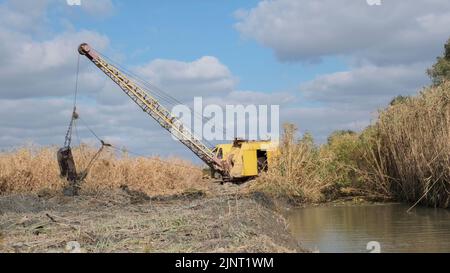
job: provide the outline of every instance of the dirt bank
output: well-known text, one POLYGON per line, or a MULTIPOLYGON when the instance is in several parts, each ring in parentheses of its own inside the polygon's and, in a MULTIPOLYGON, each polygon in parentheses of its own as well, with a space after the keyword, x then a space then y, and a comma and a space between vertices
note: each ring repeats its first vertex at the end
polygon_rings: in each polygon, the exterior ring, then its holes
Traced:
POLYGON ((64 252, 68 242, 75 241, 80 244, 83 252, 303 252, 302 248, 288 232, 286 223, 280 215, 270 208, 270 201, 261 196, 245 197, 238 194, 239 186, 229 185, 221 186, 211 183, 207 192, 192 192, 184 195, 157 197, 151 198, 141 193, 123 189, 107 194, 93 196, 85 195, 74 198, 47 195, 12 195, 0 197, 0 252, 64 252))

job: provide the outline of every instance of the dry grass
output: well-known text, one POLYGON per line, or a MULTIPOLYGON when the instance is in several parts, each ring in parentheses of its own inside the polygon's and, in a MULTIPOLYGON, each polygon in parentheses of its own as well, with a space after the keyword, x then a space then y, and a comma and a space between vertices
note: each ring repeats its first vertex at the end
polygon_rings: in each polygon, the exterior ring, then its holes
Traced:
POLYGON ((450 82, 446 82, 439 86, 427 88, 421 92, 419 96, 404 101, 391 106, 381 113, 379 120, 375 126, 375 132, 373 136, 372 162, 375 167, 375 177, 379 185, 385 187, 400 199, 411 202, 415 202, 424 197, 422 203, 432 206, 449 208, 450 202, 450 82))
POLYGON ((286 125, 282 141, 280 147, 280 154, 271 164, 270 170, 255 181, 250 188, 254 191, 261 191, 269 194, 275 197, 287 197, 295 202, 318 202, 324 199, 323 192, 337 180, 336 173, 329 168, 334 156, 325 150, 315 147, 312 140, 307 137, 297 141, 295 138, 296 128, 292 125, 286 125))
MULTIPOLYGON (((64 252, 68 242, 75 241, 79 243, 83 252, 93 253, 130 252, 170 253, 187 252, 246 252, 257 253, 290 252, 303 251, 289 233, 283 217, 252 198, 222 195, 211 196, 191 199, 179 199, 168 201, 144 201, 135 204, 130 195, 119 191, 114 198, 102 196, 81 196, 72 198, 61 196, 49 198, 38 198, 32 195, 28 196, 18 195, 0 196, 0 229, 3 235, 3 240, 0 244, 0 253, 17 252, 29 253, 64 252)), ((239 186, 227 185, 230 191, 236 191, 239 186)), ((217 184, 217 189, 210 190, 222 191, 224 187, 217 184)))
MULTIPOLYGON (((82 191, 86 193, 98 193, 125 185, 132 190, 137 190, 150 195, 165 195, 182 193, 193 188, 198 189, 204 188, 201 169, 189 163, 179 159, 172 159, 165 161, 158 158, 131 158, 125 154, 117 155, 110 151, 105 151, 93 166, 88 177, 82 187, 82 191)), ((0 154, 0 194, 22 193, 37 193, 45 190, 52 192, 61 191, 66 182, 59 177, 59 169, 56 158, 56 148, 41 148, 29 146, 12 152, 0 154)), ((79 171, 86 167, 97 150, 84 146, 74 149, 74 155, 79 171)))

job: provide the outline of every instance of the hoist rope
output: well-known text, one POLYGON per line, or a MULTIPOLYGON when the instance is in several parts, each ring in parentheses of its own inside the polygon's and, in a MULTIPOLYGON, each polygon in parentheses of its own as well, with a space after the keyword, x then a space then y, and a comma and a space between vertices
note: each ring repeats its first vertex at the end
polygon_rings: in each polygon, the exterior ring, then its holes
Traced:
POLYGON ((78 90, 79 80, 80 64, 80 55, 78 54, 77 64, 76 79, 75 85, 74 102, 74 110, 76 110, 77 103, 78 97, 78 90))
POLYGON ((80 65, 80 55, 78 55, 77 65, 76 74, 75 86, 74 97, 74 101, 72 115, 70 123, 66 134, 64 146, 65 148, 69 148, 71 145, 72 140, 73 128, 75 121, 78 117, 78 115, 76 112, 77 108, 78 86, 79 77, 80 65))
MULTIPOLYGON (((75 127, 75 133, 77 137, 80 146, 80 150, 81 154, 84 159, 86 158, 82 147, 81 142, 78 131, 77 122, 80 118, 77 112, 77 106, 78 96, 79 84, 80 62, 80 55, 78 55, 77 66, 76 74, 75 87, 73 102, 73 110, 68 130, 66 134, 64 148, 71 148, 73 131, 75 127)), ((80 180, 84 180, 86 176, 97 159, 105 147, 110 146, 102 140, 89 128, 93 134, 97 137, 102 144, 102 146, 99 150, 90 161, 86 168, 84 172, 82 173, 83 177, 79 178, 80 180)))
MULTIPOLYGON (((162 102, 169 106, 173 107, 179 105, 184 105, 184 104, 172 96, 168 93, 162 90, 156 86, 138 76, 137 74, 130 71, 117 62, 113 60, 100 52, 96 52, 114 66, 122 73, 126 75, 129 78, 140 84, 139 86, 162 102)), ((198 112, 193 109, 190 109, 196 118, 201 119, 204 123, 209 122, 202 114, 198 112)), ((193 135, 199 139, 203 139, 209 146, 214 147, 212 143, 207 140, 195 135, 193 131, 192 133, 193 135)), ((226 128, 227 127, 223 126, 222 130, 226 133, 226 128)))
MULTIPOLYGON (((177 105, 184 105, 183 103, 158 87, 147 81, 143 79, 135 73, 131 72, 116 61, 113 60, 97 50, 98 54, 105 59, 110 63, 116 67, 117 69, 128 77, 135 81, 135 83, 139 83, 141 88, 148 92, 167 105, 173 107, 177 105)), ((193 109, 190 109, 196 118, 201 120, 205 123, 209 121, 201 114, 193 109)), ((195 136, 198 138, 201 139, 209 145, 209 146, 214 147, 214 145, 209 141, 201 137, 195 136)), ((221 129, 225 135, 227 133, 227 129, 225 125, 218 129, 221 129)), ((194 131, 192 133, 193 133, 195 137, 194 131)))
POLYGON ((78 127, 76 123, 74 123, 74 129, 77 140, 78 143, 77 143, 80 148, 80 150, 81 154, 84 159, 86 158, 84 154, 84 152, 81 144, 81 139, 79 133, 78 127))
MULTIPOLYGON (((181 167, 183 168, 194 169, 198 170, 198 168, 194 167, 187 166, 180 164, 169 162, 155 158, 151 158, 145 155, 131 151, 127 149, 120 148, 114 145, 110 144, 106 144, 91 127, 87 125, 85 121, 81 118, 80 119, 81 123, 82 122, 84 127, 86 127, 91 134, 102 143, 102 147, 100 151, 100 152, 106 147, 124 153, 128 153, 139 157, 146 158, 163 163, 169 164, 175 166, 181 167)), ((99 152, 95 157, 96 158, 96 160, 99 155, 99 152)), ((90 163, 88 166, 91 165, 90 163)))
POLYGON ((86 130, 87 128, 88 130, 98 141, 103 142, 103 139, 102 139, 95 133, 93 129, 91 129, 91 127, 87 125, 87 123, 80 117, 79 119, 85 128, 86 126, 86 130))
MULTIPOLYGON (((191 167, 183 165, 165 161, 163 160, 159 160, 155 158, 149 158, 148 156, 128 150, 129 149, 123 149, 111 144, 106 144, 92 128, 80 117, 79 119, 83 125, 94 137, 102 143, 102 147, 101 149, 102 151, 104 147, 108 147, 120 152, 125 153, 125 152, 133 155, 145 158, 148 158, 152 160, 162 162, 160 163, 165 163, 184 168, 194 169, 198 170, 199 169, 195 167, 191 167)), ((98 157, 98 155, 95 156, 98 157)))
POLYGON ((139 157, 146 158, 150 160, 155 161, 162 163, 168 164, 170 165, 188 169, 192 169, 199 170, 199 167, 192 167, 167 161, 159 159, 155 157, 150 157, 134 152, 130 151, 127 149, 122 149, 113 145, 111 145, 110 148, 123 153, 128 153, 139 157))
MULTIPOLYGON (((139 157, 148 158, 152 160, 171 165, 189 169, 194 169, 198 170, 198 168, 169 162, 155 158, 150 158, 144 155, 127 150, 122 149, 110 144, 107 144, 77 113, 77 108, 79 88, 80 60, 80 54, 78 56, 76 72, 75 87, 73 101, 73 110, 71 120, 66 135, 64 147, 69 149, 72 143, 72 138, 74 130, 79 144, 81 156, 86 160, 86 155, 84 152, 77 125, 77 121, 80 121, 85 128, 102 144, 102 146, 88 163, 83 174, 82 180, 85 179, 90 170, 105 148, 111 148, 117 151, 129 153, 139 157)), ((148 88, 150 87, 157 92, 157 97, 166 102, 173 105, 182 103, 155 86, 139 78, 131 72, 128 72, 123 74, 125 74, 148 88)), ((110 59, 100 54, 108 60, 110 59)), ((152 90, 151 94, 155 94, 152 90)), ((121 70, 127 70, 122 68, 121 68, 121 70)), ((147 91, 151 91, 149 90, 143 88, 147 91)))

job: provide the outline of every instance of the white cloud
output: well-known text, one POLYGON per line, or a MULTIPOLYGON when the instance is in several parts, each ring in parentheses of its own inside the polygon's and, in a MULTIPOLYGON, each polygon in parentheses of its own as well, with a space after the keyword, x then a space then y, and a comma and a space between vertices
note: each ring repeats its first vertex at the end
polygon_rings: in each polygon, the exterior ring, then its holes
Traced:
MULTIPOLYGON (((359 5, 357 10, 347 1, 348 11, 338 5, 338 1, 306 2, 282 0, 278 1, 264 1, 252 11, 240 10, 239 14, 241 22, 237 26, 244 36, 255 39, 274 49, 282 60, 313 60, 328 55, 346 55, 357 62, 347 71, 323 75, 301 85, 302 96, 307 99, 302 105, 319 103, 320 107, 305 106, 297 107, 296 95, 288 92, 269 93, 237 90, 238 80, 228 67, 212 56, 203 56, 188 62, 158 59, 138 67, 129 68, 182 102, 191 103, 193 96, 203 96, 205 103, 226 104, 281 104, 282 122, 294 122, 304 131, 312 131, 322 142, 330 132, 337 129, 359 129, 368 124, 378 106, 394 96, 403 93, 411 93, 426 82, 425 69, 429 63, 421 61, 434 53, 435 48, 441 48, 444 31, 441 26, 447 23, 446 10, 447 2, 436 0, 430 4, 441 9, 424 8, 419 17, 418 8, 398 4, 394 5, 401 16, 414 15, 415 21, 409 18, 398 27, 391 30, 391 26, 400 23, 391 11, 383 20, 374 18, 373 11, 359 5), (419 39, 425 30, 424 41, 419 39), (364 16, 368 17, 369 23, 364 22, 364 16), (424 43, 427 38, 432 46, 424 43), (385 32, 379 30, 383 24, 385 32)), ((30 12, 26 8, 25 1, 17 1, 17 8, 5 3, 0 6, 0 33, 0 40, 9 42, 0 43, 0 116, 9 118, 0 119, 0 148, 22 145, 29 140, 41 144, 61 144, 71 112, 72 102, 69 96, 73 93, 77 55, 76 49, 79 43, 87 41, 99 50, 108 49, 109 38, 92 30, 67 31, 56 33, 48 32, 46 36, 35 37, 36 31, 46 28, 46 8, 49 1, 34 1, 30 12)), ((192 154, 180 144, 176 144, 169 135, 135 105, 102 73, 89 62, 83 59, 81 63, 79 112, 85 121, 102 137, 118 146, 124 146, 143 154, 182 155, 189 158, 192 154)), ((101 1, 88 8, 94 13, 108 11, 111 1, 101 1)), ((81 138, 92 143, 97 142, 84 127, 80 127, 81 138)))
MULTIPOLYGON (((0 83, 0 98, 12 99, 53 96, 65 96, 73 93, 74 89, 78 54, 76 49, 80 43, 87 41, 100 49, 106 48, 109 42, 107 37, 96 32, 87 30, 75 31, 67 31, 54 34, 48 29, 45 35, 40 35, 35 31, 47 29, 47 11, 54 0, 41 0, 31 1, 19 0, 17 1, 6 1, 0 5, 0 40, 4 41, 0 45, 0 83)), ((94 92, 105 84, 97 74, 92 73, 93 68, 82 63, 80 74, 80 80, 86 84, 84 87, 87 92, 94 92)))
POLYGON ((297 125, 301 133, 309 132, 313 134, 316 140, 320 143, 324 143, 331 132, 338 130, 348 130, 359 131, 369 125, 372 120, 376 117, 376 112, 365 109, 347 109, 339 107, 327 106, 322 107, 295 107, 282 109, 281 114, 281 119, 283 123, 286 122, 293 123, 297 125))
MULTIPOLYGON (((76 69, 78 56, 77 48, 80 43, 86 41, 101 49, 106 48, 109 42, 107 37, 96 32, 87 30, 53 33, 49 29, 44 36, 39 31, 48 28, 46 13, 49 7, 56 2, 52 0, 20 1, 7 1, 0 4, 0 40, 4 41, 0 45, 0 110, 0 147, 5 148, 23 145, 27 140, 40 144, 60 144, 67 126, 73 103, 71 99, 75 88, 76 69)), ((91 96, 100 90, 106 84, 106 79, 100 75, 92 65, 81 61, 80 82, 81 95, 91 96)), ((93 107, 91 102, 83 101, 81 107, 93 107)))
POLYGON ((350 130, 359 131, 374 121, 379 110, 387 105, 397 95, 416 95, 422 87, 430 83, 425 73, 428 63, 418 63, 410 65, 401 65, 379 66, 369 65, 357 67, 346 71, 322 75, 300 85, 300 91, 306 101, 318 103, 321 107, 314 107, 287 109, 283 116, 284 120, 291 120, 298 124, 303 131, 307 130, 313 133, 319 141, 324 142, 329 134, 336 130, 350 130))
POLYGON ((420 1, 394 0, 386 0, 379 6, 369 6, 365 0, 323 0, 319 1, 311 0, 300 1, 294 0, 262 0, 253 9, 236 11, 235 15, 237 22, 235 26, 243 38, 256 40, 260 44, 273 50, 278 59, 283 62, 315 62, 329 56, 336 56, 348 64, 349 68, 343 71, 320 75, 314 79, 300 84, 300 94, 306 105, 317 105, 321 107, 298 107, 288 108, 282 111, 284 121, 291 120, 300 125, 301 129, 311 131, 322 141, 326 139, 326 135, 337 129, 360 129, 371 121, 378 109, 384 107, 394 96, 415 94, 425 85, 430 83, 425 71, 442 51, 442 46, 450 35, 450 2, 446 0, 420 1))
POLYGON ((411 65, 395 65, 382 67, 370 65, 355 68, 348 71, 322 75, 311 81, 304 83, 300 86, 300 90, 307 98, 324 103, 349 107, 356 109, 376 110, 376 108, 387 103, 396 95, 407 95, 416 94, 419 87, 429 84, 429 80, 425 72, 426 68, 429 67, 429 63, 420 63, 411 65))
MULTIPOLYGON (((99 48, 107 47, 108 41, 106 37, 91 31, 70 32, 59 34, 50 40, 38 41, 34 40, 29 36, 19 33, 13 32, 0 28, 0 39, 8 41, 9 44, 5 44, 0 47, 2 58, 0 62, 0 80, 2 84, 0 87, 0 98, 23 98, 53 96, 65 96, 73 93, 75 84, 77 57, 78 59, 77 46, 84 41, 89 41, 94 44, 99 48)), ((80 81, 84 83, 83 89, 88 92, 95 92, 105 83, 97 74, 93 73, 93 67, 85 65, 84 61, 80 71, 80 81)))
MULTIPOLYGON (((0 26, 0 39, 9 42, 0 44, 0 80, 3 84, 0 88, 0 116, 9 118, 0 119, 0 150, 22 145, 28 141, 43 145, 62 145, 72 109, 72 97, 74 89, 78 54, 76 50, 78 45, 83 42, 88 42, 95 48, 103 51, 109 47, 109 39, 102 34, 89 30, 69 30, 57 33, 48 32, 45 36, 36 37, 33 26, 39 29, 46 27, 46 9, 50 4, 43 0, 42 5, 43 9, 35 9, 36 16, 31 16, 32 21, 17 20, 0 26)), ((191 154, 183 145, 174 142, 172 138, 149 117, 133 104, 121 90, 90 62, 81 56, 79 86, 80 96, 78 106, 78 111, 84 121, 101 137, 117 146, 126 146, 133 151, 143 154, 181 155, 190 158, 191 154)), ((272 96, 257 92, 236 92, 237 79, 228 68, 213 56, 204 56, 190 62, 158 59, 139 67, 130 68, 147 80, 169 92, 175 98, 189 102, 196 96, 202 96, 222 102, 233 102, 241 98, 246 98, 239 103, 249 103, 253 101, 269 102, 272 96)), ((27 18, 28 10, 16 8, 12 11, 11 5, 4 5, 0 10, 14 17, 27 18)), ((79 131, 82 141, 97 145, 96 140, 85 127, 81 125, 79 131)), ((73 141, 77 143, 76 136, 73 141)))
MULTIPOLYGON (((97 146, 99 142, 84 125, 86 124, 107 142, 119 147, 126 147, 132 151, 142 154, 167 156, 177 154, 188 158, 192 155, 180 144, 174 143, 171 137, 152 120, 130 102, 119 106, 106 106, 84 101, 79 104, 79 110, 82 120, 78 122, 77 131, 82 142, 97 146)), ((21 146, 29 142, 41 145, 62 145, 71 114, 72 100, 61 98, 31 98, 27 99, 0 100, 0 116, 9 118, 0 119, 0 150, 5 150, 21 146)), ((77 146, 79 139, 75 133, 73 139, 73 144, 77 146)))
POLYGON ((8 0, 0 4, 0 20, 1 26, 11 28, 18 30, 36 30, 42 27, 42 23, 45 19, 48 4, 50 0, 36 0, 32 1, 26 0, 8 0))
POLYGON ((233 90, 237 84, 237 80, 226 66, 221 63, 217 58, 210 56, 205 56, 191 62, 186 62, 171 60, 158 59, 153 61, 146 65, 132 69, 144 79, 149 81, 156 86, 182 101, 191 100, 196 96, 210 96, 225 95, 233 90))
POLYGON ((365 0, 323 0, 319 1, 311 0, 300 1, 296 0, 263 0, 256 7, 248 11, 239 10, 237 14, 238 22, 235 27, 244 37, 253 39, 274 50, 278 58, 283 61, 312 61, 317 60, 325 56, 338 55, 352 56, 358 61, 367 61, 379 64, 401 62, 413 62, 429 60, 440 52, 440 47, 450 34, 450 2, 446 0, 420 1, 399 0, 391 1, 384 1, 381 6, 368 6, 365 0))

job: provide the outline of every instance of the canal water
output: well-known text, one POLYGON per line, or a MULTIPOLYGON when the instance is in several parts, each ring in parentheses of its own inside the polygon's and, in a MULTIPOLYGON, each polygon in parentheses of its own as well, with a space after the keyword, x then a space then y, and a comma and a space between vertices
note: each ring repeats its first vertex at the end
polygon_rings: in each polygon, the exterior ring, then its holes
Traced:
POLYGON ((413 253, 417 252, 434 253, 438 252, 450 253, 450 211, 443 209, 417 208, 407 214, 408 206, 396 204, 384 204, 382 205, 374 205, 331 207, 316 207, 302 208, 291 210, 286 214, 291 232, 305 248, 322 253, 367 253, 371 252, 394 253, 413 253))

